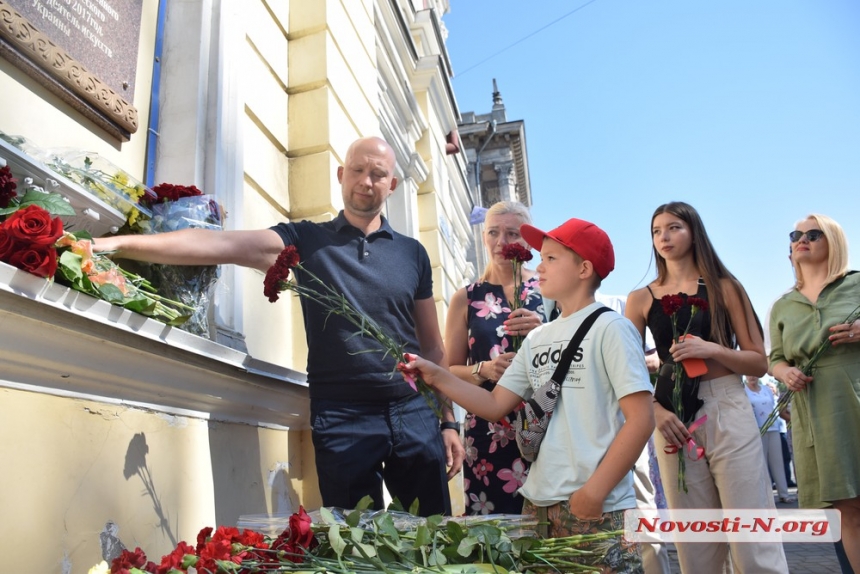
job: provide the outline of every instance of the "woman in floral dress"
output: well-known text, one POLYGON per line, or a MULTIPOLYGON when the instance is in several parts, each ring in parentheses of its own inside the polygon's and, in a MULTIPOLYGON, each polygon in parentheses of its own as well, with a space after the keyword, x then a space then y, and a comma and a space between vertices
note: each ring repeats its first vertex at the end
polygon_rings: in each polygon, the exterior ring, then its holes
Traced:
MULTIPOLYGON (((543 304, 537 288, 537 278, 533 271, 522 267, 515 285, 512 261, 504 258, 503 247, 517 242, 529 249, 519 233, 520 225, 531 222, 527 207, 517 202, 498 202, 488 209, 484 225, 483 242, 489 257, 489 263, 478 281, 457 291, 452 298, 447 316, 445 344, 451 372, 459 378, 491 390, 515 355, 514 343, 544 321, 543 304), (519 305, 510 305, 515 296, 519 305)), ((511 414, 501 421, 487 421, 467 412, 464 433, 466 456, 464 468, 466 514, 521 513, 523 500, 517 492, 528 474, 528 463, 520 457, 512 424, 515 417, 511 414)))

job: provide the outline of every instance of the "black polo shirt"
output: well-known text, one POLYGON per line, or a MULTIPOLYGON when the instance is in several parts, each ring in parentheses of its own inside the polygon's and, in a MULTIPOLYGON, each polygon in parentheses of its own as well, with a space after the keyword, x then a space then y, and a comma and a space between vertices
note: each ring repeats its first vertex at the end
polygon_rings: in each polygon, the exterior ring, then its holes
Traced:
MULTIPOLYGON (((395 232, 384 217, 380 229, 367 236, 348 222, 341 211, 335 220, 323 223, 309 222, 283 223, 271 228, 280 235, 286 245, 295 245, 298 250, 302 266, 344 295, 359 312, 371 318, 391 337, 404 343, 407 352, 418 353, 419 349, 414 322, 414 301, 432 297, 432 277, 429 259, 425 249, 417 240, 395 232)), ((372 338, 355 335, 357 328, 337 315, 327 316, 320 305, 303 297, 301 301, 309 350, 307 370, 311 398, 346 400, 365 402, 386 402, 404 397, 414 392, 394 370, 396 362, 392 357, 383 357, 380 346, 372 338)), ((298 281, 304 285, 314 285, 299 273, 298 281)))

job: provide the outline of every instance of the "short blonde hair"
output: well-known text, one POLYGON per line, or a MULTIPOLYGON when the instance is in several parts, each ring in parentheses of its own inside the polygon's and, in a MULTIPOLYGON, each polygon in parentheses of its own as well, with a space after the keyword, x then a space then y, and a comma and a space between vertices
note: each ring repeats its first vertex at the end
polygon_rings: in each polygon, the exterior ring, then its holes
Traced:
MULTIPOLYGON (((825 285, 847 274, 849 264, 848 241, 843 229, 835 220, 827 216, 819 214, 811 214, 797 222, 795 226, 802 222, 810 219, 816 222, 817 226, 824 234, 828 243, 828 272, 825 285)), ((804 281, 801 267, 797 265, 792 256, 792 264, 794 268, 796 279, 795 287, 799 289, 803 287, 804 281)))
MULTIPOLYGON (((490 206, 485 214, 485 222, 487 217, 494 216, 498 216, 511 214, 519 217, 522 224, 532 224, 531 216, 528 208, 523 203, 512 201, 500 201, 490 206)), ((479 282, 487 281, 491 265, 487 265, 479 278, 479 282)))

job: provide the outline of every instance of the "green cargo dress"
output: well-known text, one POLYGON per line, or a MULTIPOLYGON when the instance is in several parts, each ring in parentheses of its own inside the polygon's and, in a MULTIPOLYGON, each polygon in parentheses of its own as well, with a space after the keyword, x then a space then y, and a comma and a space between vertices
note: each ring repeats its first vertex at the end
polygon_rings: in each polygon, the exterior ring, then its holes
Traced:
MULTIPOLYGON (((860 497, 860 340, 854 343, 829 348, 821 355, 812 372, 813 380, 805 390, 794 394, 792 402, 792 438, 800 508, 820 508, 830 506, 830 501, 860 497)), ((783 361, 802 369, 821 343, 827 339, 830 327, 841 323, 860 306, 860 273, 852 272, 825 287, 814 304, 796 290, 788 292, 773 305, 770 321, 772 348, 769 359, 771 367, 783 361)))

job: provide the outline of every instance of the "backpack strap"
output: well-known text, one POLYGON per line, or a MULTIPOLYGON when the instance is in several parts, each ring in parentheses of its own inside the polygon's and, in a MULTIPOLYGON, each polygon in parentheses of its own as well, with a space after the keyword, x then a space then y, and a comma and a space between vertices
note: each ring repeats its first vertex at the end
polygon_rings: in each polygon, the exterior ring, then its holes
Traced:
POLYGON ((578 349, 587 333, 598 317, 605 312, 612 311, 609 307, 603 306, 590 314, 581 324, 573 336, 570 342, 562 353, 553 375, 551 379, 561 386, 570 367, 574 355, 578 349))
POLYGON ((543 384, 531 399, 526 401, 533 410, 535 415, 539 418, 554 411, 558 398, 561 392, 561 387, 568 372, 574 355, 578 349, 587 333, 599 315, 612 310, 611 308, 603 306, 590 314, 581 324, 573 336, 570 342, 562 353, 556 368, 550 380, 543 384))

